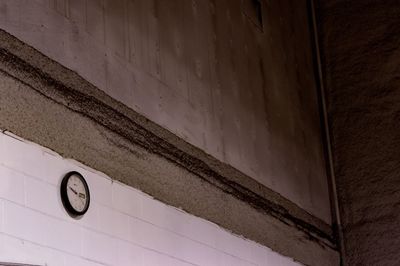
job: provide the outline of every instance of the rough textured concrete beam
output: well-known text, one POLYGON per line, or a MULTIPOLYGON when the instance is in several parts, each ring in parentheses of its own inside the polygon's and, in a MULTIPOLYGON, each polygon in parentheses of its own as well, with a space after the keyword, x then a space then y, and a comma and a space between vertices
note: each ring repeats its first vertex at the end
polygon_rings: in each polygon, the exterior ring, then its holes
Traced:
POLYGON ((317 85, 315 81, 309 10, 310 0, 255 1, 251 0, 168 0, 76 0, 35 0, 0 1, 0 27, 64 66, 75 71, 86 80, 113 98, 165 128, 216 158, 232 166, 290 200, 308 212, 329 224, 332 220, 318 109, 317 85), (247 8, 263 17, 263 30, 256 26, 247 8))
POLYGON ((179 207, 193 214, 209 220, 235 233, 258 242, 307 265, 338 265, 339 257, 330 227, 320 220, 307 213, 294 204, 231 167, 218 161, 180 139, 119 103, 85 81, 74 73, 51 60, 4 32, 0 32, 0 128, 52 149, 66 157, 75 159, 116 179, 141 190, 171 205, 179 207))

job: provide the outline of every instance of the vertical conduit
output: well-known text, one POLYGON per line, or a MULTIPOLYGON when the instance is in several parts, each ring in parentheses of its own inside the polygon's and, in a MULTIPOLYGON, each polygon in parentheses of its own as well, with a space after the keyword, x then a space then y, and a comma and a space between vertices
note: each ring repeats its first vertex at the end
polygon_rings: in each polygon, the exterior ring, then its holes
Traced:
POLYGON ((309 0, 310 3, 313 37, 318 74, 320 95, 320 102, 322 111, 324 132, 325 132, 326 150, 327 154, 326 157, 328 161, 328 167, 327 171, 329 171, 328 175, 330 179, 329 182, 330 186, 332 215, 333 224, 336 228, 334 227, 338 246, 340 253, 341 259, 341 265, 345 265, 344 258, 344 245, 340 213, 338 198, 332 152, 330 130, 329 131, 328 116, 327 111, 325 90, 324 83, 319 45, 318 33, 316 17, 314 0, 309 0))

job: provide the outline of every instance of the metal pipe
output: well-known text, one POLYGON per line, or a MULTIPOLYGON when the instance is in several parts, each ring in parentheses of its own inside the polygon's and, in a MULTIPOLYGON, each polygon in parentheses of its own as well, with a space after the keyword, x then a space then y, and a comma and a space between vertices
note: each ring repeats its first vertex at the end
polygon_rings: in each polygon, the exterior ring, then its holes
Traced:
POLYGON ((325 129, 326 144, 330 183, 331 197, 333 211, 332 212, 333 217, 333 221, 336 225, 337 234, 339 249, 341 256, 341 265, 345 265, 344 260, 344 245, 340 213, 335 174, 333 160, 331 141, 326 103, 324 82, 322 69, 321 60, 318 37, 317 25, 315 7, 314 0, 310 0, 312 16, 312 22, 314 38, 315 51, 318 71, 320 87, 321 99, 322 110, 323 116, 323 125, 325 129))

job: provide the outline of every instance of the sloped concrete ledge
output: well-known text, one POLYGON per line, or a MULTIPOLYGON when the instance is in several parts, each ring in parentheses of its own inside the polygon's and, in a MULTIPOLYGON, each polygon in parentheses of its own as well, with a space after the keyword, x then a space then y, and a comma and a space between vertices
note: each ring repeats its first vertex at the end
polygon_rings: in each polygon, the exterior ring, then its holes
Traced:
POLYGON ((4 31, 0 31, 0 128, 54 150, 66 157, 72 158, 103 172, 115 179, 142 190, 160 200, 211 221, 235 233, 265 245, 306 265, 339 265, 339 257, 331 228, 321 220, 309 214, 291 202, 226 164, 222 163, 116 101, 84 80, 75 73, 48 58, 18 40, 4 31))

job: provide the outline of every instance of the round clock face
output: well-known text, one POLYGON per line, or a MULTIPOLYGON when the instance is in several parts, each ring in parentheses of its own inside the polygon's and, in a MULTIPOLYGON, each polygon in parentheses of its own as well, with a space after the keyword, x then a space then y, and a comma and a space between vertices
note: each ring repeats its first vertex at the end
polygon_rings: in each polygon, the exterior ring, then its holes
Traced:
POLYGON ((61 198, 64 206, 68 213, 73 217, 80 216, 84 215, 87 211, 90 203, 90 199, 89 188, 84 178, 80 173, 76 172, 69 172, 63 179, 61 185, 61 198))

